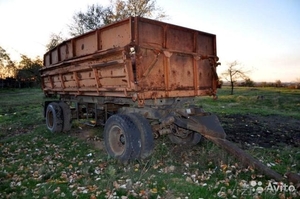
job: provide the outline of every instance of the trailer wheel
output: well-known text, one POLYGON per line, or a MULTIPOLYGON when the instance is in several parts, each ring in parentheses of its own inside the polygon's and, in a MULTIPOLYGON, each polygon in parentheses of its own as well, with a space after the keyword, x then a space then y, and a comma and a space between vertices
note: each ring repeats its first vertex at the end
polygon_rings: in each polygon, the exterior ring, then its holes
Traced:
POLYGON ((139 131, 132 119, 127 115, 116 114, 108 118, 105 125, 104 130, 104 137, 105 147, 109 155, 116 158, 122 162, 127 162, 127 161, 136 159, 139 157, 141 150, 141 140, 139 131))
POLYGON ((186 138, 182 138, 177 136, 173 134, 168 134, 168 136, 172 143, 176 144, 185 145, 190 145, 192 146, 197 144, 201 141, 202 135, 196 132, 193 132, 189 134, 186 138))
POLYGON ((63 127, 62 131, 68 131, 70 130, 72 125, 71 122, 71 111, 70 107, 64 102, 63 101, 59 102, 59 105, 62 111, 63 119, 63 127))
POLYGON ((58 103, 54 102, 50 102, 52 103, 48 104, 46 111, 46 125, 49 130, 54 133, 55 132, 61 132, 63 128, 63 119, 62 112, 61 108, 58 103))
POLYGON ((141 152, 140 157, 143 159, 148 157, 152 154, 154 147, 154 141, 153 132, 151 127, 147 119, 142 116, 141 114, 135 113, 131 113, 127 115, 133 120, 139 131, 141 138, 141 152))

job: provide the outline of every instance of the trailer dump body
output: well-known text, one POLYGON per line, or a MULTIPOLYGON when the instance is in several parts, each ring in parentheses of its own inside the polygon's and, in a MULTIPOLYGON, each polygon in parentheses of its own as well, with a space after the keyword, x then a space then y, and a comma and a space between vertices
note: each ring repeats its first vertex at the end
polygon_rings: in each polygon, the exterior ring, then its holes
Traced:
POLYGON ((44 66, 40 71, 42 82, 42 88, 47 98, 58 94, 59 100, 48 99, 44 105, 44 112, 47 128, 52 132, 70 131, 72 119, 85 119, 94 121, 92 125, 104 125, 103 137, 107 153, 120 161, 128 161, 150 156, 154 147, 154 138, 167 135, 174 144, 194 145, 200 142, 202 135, 233 155, 243 163, 259 170, 274 179, 281 180, 282 176, 256 160, 227 140, 226 135, 216 115, 204 111, 201 107, 197 107, 195 97, 200 96, 216 96, 218 81, 216 69, 219 64, 216 49, 216 36, 211 34, 153 20, 137 17, 131 17, 124 20, 87 33, 63 42, 44 55, 44 66))
POLYGON ((142 106, 144 100, 174 97, 185 97, 194 96, 215 95, 218 82, 216 70, 217 63, 216 48, 216 36, 212 34, 173 25, 161 22, 138 17, 131 17, 120 22, 109 25, 63 42, 55 48, 46 53, 44 57, 44 66, 41 70, 42 82, 42 87, 45 94, 63 94, 93 96, 107 96, 131 98, 138 101, 142 106))

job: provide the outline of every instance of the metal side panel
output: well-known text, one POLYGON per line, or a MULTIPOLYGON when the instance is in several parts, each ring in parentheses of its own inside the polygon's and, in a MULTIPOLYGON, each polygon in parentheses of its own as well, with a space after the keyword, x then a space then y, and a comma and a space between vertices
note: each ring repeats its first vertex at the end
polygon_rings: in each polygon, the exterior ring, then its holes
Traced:
POLYGON ((43 90, 50 93, 62 94, 101 96, 119 96, 131 98, 138 101, 141 106, 146 99, 201 96, 208 95, 215 95, 217 82, 218 78, 216 72, 217 61, 216 50, 216 36, 208 33, 144 18, 136 17, 131 17, 119 22, 102 27, 98 29, 73 38, 65 41, 44 55, 44 67, 40 70, 43 84, 43 90))
POLYGON ((147 90, 147 96, 152 91, 166 92, 163 96, 157 96, 156 93, 152 92, 152 96, 161 97, 191 96, 208 95, 215 95, 217 82, 218 78, 216 74, 217 59, 216 52, 216 36, 212 34, 151 20, 142 18, 138 18, 136 27, 136 39, 138 46, 136 57, 137 81, 142 90, 147 90))

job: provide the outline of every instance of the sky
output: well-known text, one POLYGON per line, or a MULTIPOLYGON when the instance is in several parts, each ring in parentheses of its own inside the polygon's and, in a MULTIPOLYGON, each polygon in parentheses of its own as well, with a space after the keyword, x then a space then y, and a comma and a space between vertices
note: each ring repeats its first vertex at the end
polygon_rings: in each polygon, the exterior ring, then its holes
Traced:
MULTIPOLYGON (((245 71, 249 71, 248 76, 255 81, 262 81, 273 82, 279 80, 283 82, 288 82, 295 81, 300 79, 300 0, 294 0, 185 0, 156 0, 156 4, 162 8, 169 17, 164 22, 170 23, 218 35, 217 36, 217 53, 221 63, 218 67, 218 73, 220 74, 226 70, 229 63, 237 61, 245 71)), ((109 5, 109 0, 0 0, 0 46, 8 52, 12 60, 18 61, 21 53, 33 58, 39 56, 42 58, 46 50, 46 46, 52 33, 58 34, 60 32, 68 38, 68 24, 72 23, 72 18, 76 11, 85 11, 88 5, 95 4, 99 4, 105 6, 109 5)))

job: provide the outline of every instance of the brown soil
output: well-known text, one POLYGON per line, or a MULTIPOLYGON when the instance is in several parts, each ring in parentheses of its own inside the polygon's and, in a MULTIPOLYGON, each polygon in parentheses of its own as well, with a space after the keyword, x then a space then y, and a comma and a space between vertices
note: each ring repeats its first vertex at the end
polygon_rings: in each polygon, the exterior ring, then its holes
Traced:
POLYGON ((227 135, 227 139, 233 142, 237 143, 243 148, 247 148, 250 146, 259 146, 267 148, 284 146, 288 145, 298 147, 300 146, 300 121, 289 117, 285 117, 272 115, 268 116, 248 115, 241 115, 238 114, 234 115, 223 115, 219 116, 220 121, 227 135))
POLYGON ((99 137, 99 135, 95 135, 95 133, 92 128, 102 128, 100 127, 82 126, 79 128, 78 128, 75 130, 72 129, 72 130, 71 134, 79 138, 80 139, 84 140, 89 144, 93 146, 93 147, 97 149, 102 150, 104 149, 104 145, 103 136, 99 137))

